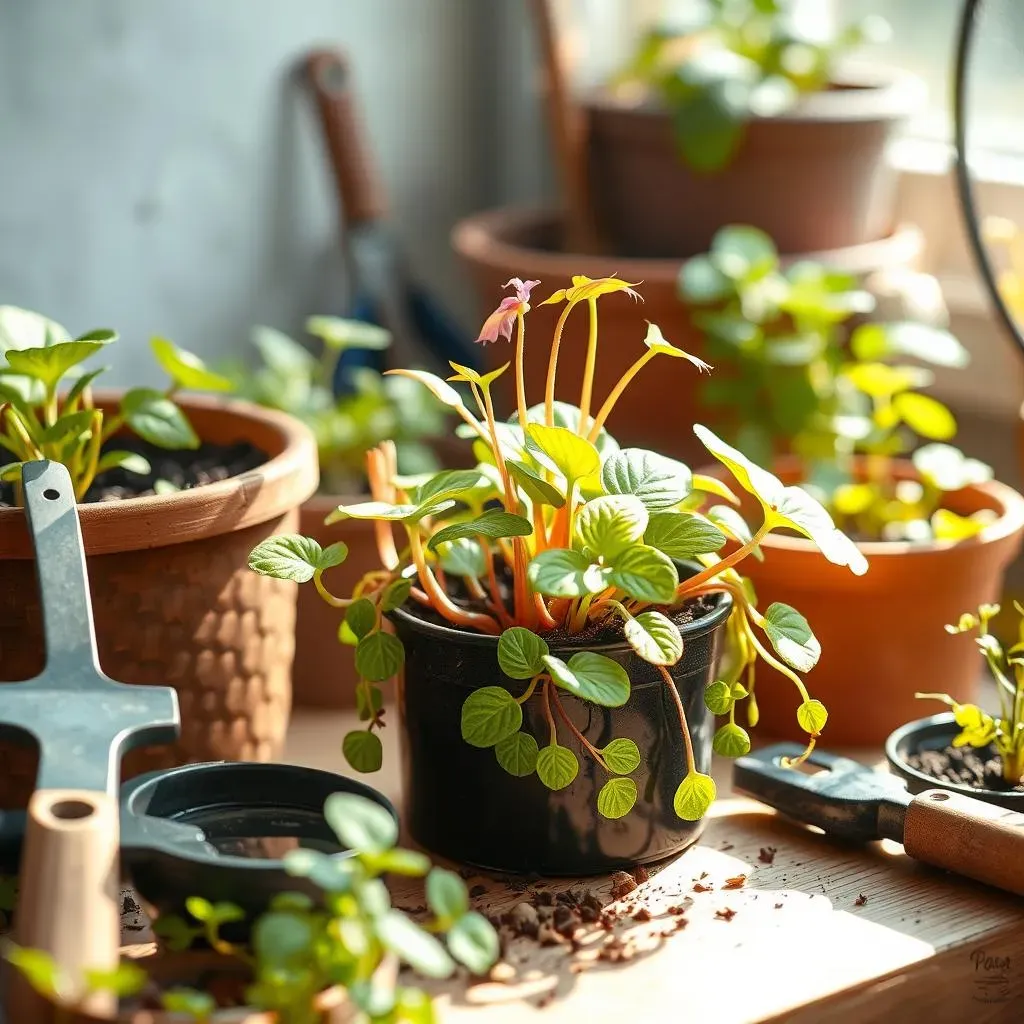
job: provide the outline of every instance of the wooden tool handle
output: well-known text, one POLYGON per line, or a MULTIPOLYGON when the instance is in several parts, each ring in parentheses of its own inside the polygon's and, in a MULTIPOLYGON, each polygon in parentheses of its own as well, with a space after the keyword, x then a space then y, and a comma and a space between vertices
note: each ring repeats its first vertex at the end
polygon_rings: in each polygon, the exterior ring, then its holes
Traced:
MULTIPOLYGON (((36 790, 29 802, 20 876, 20 890, 15 923, 15 940, 20 947, 40 950, 51 956, 68 984, 66 1004, 102 1019, 115 1018, 118 1000, 109 992, 86 992, 85 972, 91 970, 112 971, 118 966, 120 934, 119 893, 119 815, 116 800, 107 794, 84 790, 36 790)), ((13 971, 8 979, 8 1020, 12 1022, 49 1020, 42 999, 13 971)))
POLYGON ((1019 895, 1024 895, 1024 815, 962 795, 942 790, 929 790, 917 795, 907 808, 904 829, 904 847, 907 854, 919 860, 975 879, 1019 895))
POLYGON ((382 218, 386 214, 387 206, 381 181, 376 171, 355 102, 349 65, 344 56, 335 50, 316 50, 307 57, 306 65, 308 78, 317 103, 324 139, 339 195, 339 199, 347 224, 354 225, 382 218))

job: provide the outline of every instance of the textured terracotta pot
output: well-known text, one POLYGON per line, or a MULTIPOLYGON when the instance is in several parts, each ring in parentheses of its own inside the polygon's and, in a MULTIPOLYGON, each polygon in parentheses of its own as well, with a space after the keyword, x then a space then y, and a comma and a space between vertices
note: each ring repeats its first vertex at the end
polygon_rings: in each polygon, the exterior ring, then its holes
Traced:
POLYGON ((737 154, 727 166, 712 173, 693 172, 678 154, 671 113, 659 105, 630 103, 605 92, 592 95, 585 104, 588 121, 588 161, 593 203, 600 230, 616 252, 627 256, 688 257, 707 250, 715 232, 725 224, 752 224, 771 234, 781 253, 798 253, 860 245, 884 237, 893 227, 896 171, 883 159, 885 146, 902 120, 912 112, 922 95, 914 78, 871 70, 846 77, 832 89, 807 96, 784 115, 751 119, 737 154))
MULTIPOLYGON (((247 403, 194 398, 180 400, 200 437, 223 445, 246 440, 271 456, 264 465, 231 479, 169 495, 81 505, 79 511, 86 551, 101 666, 117 681, 173 685, 179 694, 183 733, 177 745, 136 751, 125 758, 124 775, 204 760, 271 760, 280 753, 291 705, 291 677, 297 585, 257 575, 247 568, 249 551, 268 536, 298 528, 298 506, 314 491, 318 480, 315 442, 309 430, 289 417, 247 403)), ((23 680, 37 675, 43 667, 43 644, 33 554, 22 509, 0 509, 0 681, 23 680)), ((0 747, 0 807, 24 806, 35 781, 35 751, 2 743, 0 747)))
MULTIPOLYGON (((562 225, 557 214, 543 210, 510 208, 478 214, 456 225, 452 244, 470 268, 480 297, 480 320, 499 304, 505 282, 514 276, 542 281, 534 294, 540 299, 568 283, 574 273, 597 277, 616 275, 630 282, 639 282, 644 302, 638 305, 622 293, 601 299, 595 402, 600 403, 641 350, 647 319, 660 325, 671 342, 698 355, 702 353, 702 335, 691 325, 691 312, 677 295, 677 279, 682 261, 585 256, 561 250, 562 225)), ((648 447, 674 457, 691 460, 707 458, 690 429, 695 419, 713 424, 710 412, 699 405, 700 377, 687 362, 664 359, 646 368, 625 391, 608 421, 609 429, 622 444, 648 447)), ((918 230, 905 226, 883 240, 836 251, 808 253, 803 256, 865 278, 879 271, 914 266, 922 250, 922 239, 918 230)), ((527 400, 531 403, 543 401, 549 345, 561 306, 542 306, 536 301, 528 317, 526 367, 527 400)), ((577 405, 585 359, 588 319, 585 306, 569 317, 560 351, 556 397, 577 405)), ((497 383, 502 390, 499 414, 509 414, 514 408, 512 373, 506 373, 497 383)), ((510 345, 500 342, 486 346, 487 359, 496 367, 513 357, 510 345)))
MULTIPOLYGON (((982 603, 999 601, 1005 569, 1019 553, 1024 525, 1024 497, 1003 484, 992 482, 950 494, 948 505, 961 515, 988 508, 996 511, 1000 518, 977 537, 958 544, 942 543, 867 542, 858 545, 870 564, 866 575, 859 577, 826 561, 809 540, 772 534, 763 542, 764 562, 747 557, 739 570, 753 582, 761 611, 779 600, 803 612, 822 647, 821 659, 805 680, 812 697, 820 699, 830 711, 822 742, 830 747, 882 747, 890 732, 928 709, 914 697, 915 691, 947 692, 966 702, 976 697, 984 668, 976 646, 969 637, 947 635, 943 627, 982 603)), ((761 663, 757 667, 758 738, 800 739, 803 735, 795 720, 799 697, 791 682, 761 663)), ((783 458, 774 469, 784 482, 797 483, 801 477, 797 461, 783 458)), ((916 475, 910 462, 898 462, 894 471, 901 479, 916 475)))

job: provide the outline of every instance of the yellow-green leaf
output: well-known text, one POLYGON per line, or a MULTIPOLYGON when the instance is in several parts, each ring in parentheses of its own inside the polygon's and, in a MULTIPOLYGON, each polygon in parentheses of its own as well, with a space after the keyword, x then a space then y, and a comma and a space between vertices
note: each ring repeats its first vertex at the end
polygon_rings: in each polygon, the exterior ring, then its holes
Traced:
POLYGON ((946 441, 954 437, 957 431, 957 423, 952 413, 940 402, 930 396, 913 392, 905 392, 894 397, 894 406, 905 423, 919 435, 933 441, 946 441))
POLYGON ((527 427, 527 447, 533 456, 548 468, 560 473, 569 481, 576 481, 597 473, 601 465, 600 455, 593 444, 566 428, 532 423, 527 427))
POLYGON ((716 797, 716 786, 714 780, 709 776, 692 769, 678 786, 673 802, 675 812, 679 818, 688 821, 699 821, 710 808, 716 797))

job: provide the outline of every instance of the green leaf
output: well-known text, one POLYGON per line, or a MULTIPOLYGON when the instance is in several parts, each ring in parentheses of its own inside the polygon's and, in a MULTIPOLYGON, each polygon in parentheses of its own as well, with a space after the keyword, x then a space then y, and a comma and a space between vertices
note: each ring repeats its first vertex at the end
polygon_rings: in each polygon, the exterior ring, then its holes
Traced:
POLYGON ((287 851, 282 859, 285 872, 291 876, 308 878, 317 886, 329 893, 349 893, 353 887, 354 873, 359 867, 348 859, 342 859, 304 847, 287 851))
POLYGON ((776 652, 790 666, 800 673, 807 673, 817 664, 821 651, 820 645, 803 615, 791 606, 776 601, 766 609, 764 630, 776 652))
POLYGON ((91 437, 94 414, 92 410, 81 410, 77 412, 62 415, 53 425, 45 429, 40 436, 40 441, 44 444, 59 444, 73 438, 77 439, 91 437))
POLYGON ((504 631, 499 640, 497 654, 500 668, 508 677, 516 679, 529 679, 544 670, 543 657, 549 653, 548 645, 544 640, 525 627, 513 626, 504 631))
POLYGON ((911 322, 896 322, 887 324, 871 323, 859 325, 851 335, 850 347, 855 359, 862 361, 877 361, 903 356, 946 367, 961 368, 969 364, 969 354, 962 344, 947 330, 921 323, 911 322))
POLYGON ((894 407, 906 424, 919 435, 932 441, 945 441, 955 437, 957 430, 957 423, 952 413, 940 402, 930 396, 913 392, 905 392, 896 396, 893 401, 894 407))
POLYGON ((197 1022, 209 1021, 218 1006, 213 997, 207 993, 181 987, 168 989, 160 995, 161 1007, 169 1013, 182 1014, 193 1017, 197 1022))
POLYGON ((532 735, 522 732, 516 732, 500 741, 495 746, 495 752, 498 763, 508 773, 517 777, 524 777, 533 773, 536 769, 538 754, 538 745, 536 740, 532 735))
POLYGON ((66 982, 55 960, 44 951, 9 944, 4 954, 5 958, 25 977, 34 990, 55 1001, 62 996, 66 982))
POLYGON ((362 678, 375 682, 383 682, 395 676, 404 664, 405 654, 403 644, 393 635, 377 630, 362 638, 357 645, 355 655, 355 664, 357 671, 362 678))
POLYGON ((304 379, 310 379, 315 371, 317 361, 308 349, 283 332, 274 328, 258 324, 251 330, 250 339, 259 352, 263 362, 269 369, 287 378, 298 377, 304 379))
POLYGON ((457 919, 469 910, 469 899, 465 884, 460 876, 454 872, 435 866, 427 877, 425 887, 427 902, 430 909, 439 919, 457 919))
POLYGON ((805 732, 816 736, 824 729, 828 715, 826 708, 820 701, 812 699, 802 703, 797 710, 797 719, 800 726, 805 732))
POLYGON ((705 705, 711 713, 717 716, 726 715, 731 711, 735 699, 728 684, 723 681, 719 680, 708 685, 705 690, 704 697, 705 705))
POLYGON ((674 507, 689 494, 692 486, 692 473, 685 464, 641 448, 628 448, 613 454, 604 462, 601 474, 602 484, 609 494, 634 495, 652 512, 674 507))
POLYGON ((559 508, 563 507, 565 503, 565 497, 556 487, 545 480, 524 463, 516 460, 506 458, 506 466, 514 479, 533 503, 559 508))
POLYGON ((208 369, 203 361, 192 353, 180 348, 167 339, 155 337, 150 340, 151 349, 157 361, 178 387, 188 390, 198 390, 216 392, 225 392, 233 390, 234 386, 231 380, 208 369))
POLYGON ((356 349, 380 351, 387 348, 391 342, 391 333, 381 326, 361 320, 322 315, 315 315, 307 318, 305 328, 308 333, 321 339, 328 347, 337 351, 356 349))
POLYGON ((133 452, 116 450, 104 453, 99 460, 97 466, 97 474, 116 468, 120 468, 131 473, 144 476, 151 473, 151 463, 142 456, 133 452))
POLYGON ((601 460, 597 448, 588 441, 567 428, 531 423, 527 428, 527 448, 536 459, 548 468, 561 473, 568 481, 575 481, 596 474, 600 468, 601 460))
POLYGON ((482 577, 486 572, 486 563, 484 550, 477 540, 462 536, 453 541, 440 545, 437 551, 442 568, 447 573, 455 576, 482 577))
POLYGON ((633 740, 626 738, 620 738, 611 741, 601 752, 606 764, 611 772, 621 775, 628 775, 638 768, 641 762, 641 757, 638 746, 633 740))
POLYGON ((678 285, 681 296, 691 304, 699 305, 716 304, 731 296, 735 290, 733 282, 717 268, 707 255, 699 255, 686 261, 681 268, 678 280, 678 285))
POLYGON ((393 522, 414 523, 426 517, 431 516, 454 506, 455 502, 451 500, 428 500, 421 504, 408 504, 394 505, 386 502, 376 501, 363 502, 345 506, 339 506, 326 517, 325 524, 329 525, 346 519, 369 520, 377 520, 393 522))
POLYGON ((575 522, 577 536, 583 547, 584 552, 595 558, 600 556, 611 560, 625 549, 635 544, 642 538, 648 522, 648 513, 643 503, 636 496, 624 494, 611 494, 598 497, 586 503, 578 512, 575 522))
POLYGON ((673 807, 678 817, 687 821, 698 821, 706 814, 716 797, 716 784, 710 776, 691 770, 679 785, 674 796, 673 807))
POLYGON ((540 750, 537 762, 537 774, 543 784, 550 790, 557 791, 565 788, 573 782, 579 772, 579 765, 576 757, 568 748, 553 744, 540 750))
POLYGON ((419 506, 425 506, 429 503, 440 503, 450 500, 465 501, 475 491, 482 492, 481 498, 494 491, 492 485, 479 471, 475 470, 446 470, 432 476, 416 490, 415 499, 419 506))
POLYGON ((943 491, 955 491, 970 485, 983 483, 992 479, 994 474, 992 468, 979 460, 968 458, 958 449, 950 445, 938 443, 933 443, 918 448, 912 455, 913 464, 924 479, 943 491))
MULTIPOLYGON (((581 430, 581 412, 579 408, 569 403, 556 400, 553 404, 553 417, 554 425, 566 428, 577 434, 587 434, 588 430, 581 430)), ((595 445, 602 458, 619 449, 618 443, 603 427, 599 432, 595 445)), ((538 403, 527 410, 527 422, 546 423, 546 408, 544 403, 538 403)), ((513 414, 512 421, 518 423, 518 414, 513 414)))
POLYGON ((404 604, 410 595, 412 587, 412 579, 400 578, 393 581, 385 588, 381 597, 381 608, 384 613, 391 612, 404 604))
POLYGON ((129 961, 123 961, 113 970, 87 970, 84 974, 89 991, 110 991, 119 998, 125 998, 138 994, 149 982, 149 974, 136 964, 129 961))
POLYGON ((892 366, 882 363, 858 363, 845 366, 842 371, 842 376, 849 381, 860 391, 874 398, 889 398, 909 389, 929 386, 933 380, 933 375, 928 371, 914 366, 892 366))
POLYGON ((383 701, 382 692, 379 687, 372 685, 357 685, 355 692, 357 708, 360 720, 367 721, 373 717, 381 709, 383 701))
POLYGON ((506 689, 496 686, 487 686, 473 691, 463 704, 461 714, 461 733, 464 740, 473 746, 481 748, 493 747, 502 740, 517 732, 521 728, 523 717, 521 707, 506 689))
POLYGON ((310 581, 321 566, 321 561, 326 555, 317 540, 296 534, 274 535, 261 543, 249 554, 248 567, 257 573, 302 584, 310 581))
POLYGON ((473 538, 481 536, 493 540, 509 537, 526 536, 530 535, 533 529, 532 524, 524 517, 497 509, 489 509, 476 519, 452 524, 441 529, 432 535, 428 543, 430 549, 436 551, 438 545, 466 537, 473 538))
POLYGON ((749 753, 751 746, 749 736, 743 728, 733 723, 724 723, 716 732, 713 738, 713 750, 721 756, 732 758, 743 756, 749 753))
POLYGON ((714 523, 704 516, 694 513, 657 512, 652 513, 643 538, 646 545, 657 549, 672 559, 681 560, 690 559, 698 555, 717 551, 726 543, 727 537, 714 523))
POLYGON ((260 917, 254 925, 252 933, 252 946, 262 972, 269 966, 276 968, 299 967, 303 961, 308 961, 315 938, 314 926, 308 912, 289 910, 275 910, 260 917))
POLYGON ((324 807, 324 817, 341 842, 345 847, 358 853, 379 854, 393 848, 398 838, 398 826, 391 813, 381 805, 365 797, 336 791, 327 797, 324 807))
POLYGON ((598 793, 597 806, 599 814, 608 819, 617 819, 625 816, 635 805, 638 795, 636 784, 632 778, 618 777, 608 780, 598 793))
POLYGON ((382 742, 377 734, 366 730, 355 730, 347 733, 343 740, 342 751, 345 758, 352 768, 362 773, 372 773, 380 770, 382 766, 383 753, 382 742))
POLYGON ((377 627, 377 614, 373 602, 366 598, 360 598, 347 608, 344 618, 349 629, 358 640, 362 639, 377 627))
POLYGON ((578 652, 571 657, 567 663, 551 655, 545 655, 543 660, 555 684, 580 698, 605 707, 620 707, 627 702, 630 692, 630 680, 627 672, 620 664, 605 656, 592 652, 578 652))
POLYGON ((40 381, 48 388, 53 389, 68 371, 101 350, 107 342, 91 341, 68 341, 40 348, 22 349, 11 349, 6 352, 8 366, 16 372, 40 381))
POLYGON ((452 409, 465 409, 465 405, 461 396, 458 391, 440 377, 426 371, 405 369, 385 370, 385 374, 394 374, 404 376, 423 384, 439 402, 452 409))
POLYGON ((51 344, 55 341, 65 341, 70 339, 70 333, 62 325, 36 312, 9 305, 0 305, 0 355, 12 349, 25 349, 36 348, 51 344))
POLYGON ((568 549, 552 549, 540 552, 528 564, 527 575, 532 588, 539 593, 547 596, 572 598, 600 592, 607 586, 603 570, 580 552, 568 549))
POLYGON ((420 928, 402 913, 392 909, 377 922, 377 934, 382 944, 417 972, 429 978, 447 978, 455 969, 454 962, 438 940, 420 928))
POLYGON ((748 524, 741 514, 733 507, 722 505, 715 505, 707 511, 707 518, 727 536, 743 544, 751 541, 753 534, 748 524))
POLYGON ((675 107, 673 117, 677 144, 685 163, 699 174, 711 174, 721 169, 730 162, 741 142, 744 130, 741 112, 728 102, 720 86, 699 91, 686 101, 675 107))
POLYGON ((500 945, 497 933, 487 919, 481 914, 475 911, 471 911, 461 916, 448 933, 447 940, 448 948, 453 958, 478 976, 485 974, 496 962, 500 954, 500 945))
POLYGON ((172 450, 186 449, 193 450, 199 447, 200 441, 182 410, 171 400, 158 391, 145 388, 136 388, 127 392, 121 402, 121 410, 133 431, 143 439, 161 448, 172 450))
POLYGON ((773 241, 767 233, 755 227, 744 225, 727 225, 716 232, 711 245, 710 256, 715 266, 727 276, 735 280, 757 278, 776 268, 778 261, 778 254, 773 241))
POLYGON ((607 581, 637 600, 658 604, 668 604, 675 600, 675 591, 679 583, 677 568, 673 561, 655 547, 638 545, 624 550, 615 559, 607 576, 607 581))
POLYGON ((683 643, 678 627, 668 618, 658 611, 645 611, 625 622, 624 632, 627 640, 639 656, 650 664, 662 666, 671 666, 678 662, 683 652, 683 643))
POLYGON ((317 563, 317 570, 324 571, 342 564, 347 559, 348 553, 348 546, 343 542, 339 541, 331 544, 324 548, 321 553, 317 563))

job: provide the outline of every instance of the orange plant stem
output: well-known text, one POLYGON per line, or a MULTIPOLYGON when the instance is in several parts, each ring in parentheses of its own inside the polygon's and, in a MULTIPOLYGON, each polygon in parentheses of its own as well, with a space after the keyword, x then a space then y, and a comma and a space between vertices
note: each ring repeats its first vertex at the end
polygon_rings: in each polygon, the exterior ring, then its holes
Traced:
POLYGON ((412 528, 409 532, 412 558, 417 569, 422 587, 436 611, 452 623, 490 635, 498 635, 502 631, 495 619, 488 615, 464 611, 456 606, 438 584, 425 560, 421 540, 417 531, 412 528))

